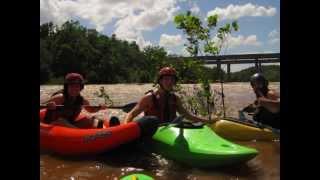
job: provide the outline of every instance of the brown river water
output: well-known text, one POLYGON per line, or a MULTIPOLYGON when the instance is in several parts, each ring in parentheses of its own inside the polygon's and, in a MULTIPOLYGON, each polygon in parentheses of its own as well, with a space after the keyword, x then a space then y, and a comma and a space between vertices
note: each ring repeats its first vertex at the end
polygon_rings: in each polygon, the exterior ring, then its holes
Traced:
MULTIPOLYGON (((280 141, 265 142, 253 141, 248 142, 240 141, 236 141, 235 143, 255 148, 259 151, 259 155, 253 159, 244 164, 218 168, 203 169, 190 167, 165 158, 160 155, 154 153, 140 143, 131 143, 102 154, 93 156, 71 157, 63 157, 47 152, 41 151, 40 158, 40 178, 43 180, 105 180, 109 179, 116 180, 125 175, 133 173, 143 173, 158 179, 170 179, 174 180, 187 179, 197 180, 226 179, 230 180, 243 179, 263 179, 267 180, 280 179, 280 141)), ((115 105, 122 105, 131 102, 137 101, 147 90, 152 89, 152 84, 110 84, 106 85, 86 85, 81 94, 91 101, 92 106, 104 102, 102 98, 98 98, 93 94, 103 86, 115 105)), ((243 107, 252 102, 255 98, 249 83, 225 83, 224 87, 226 115, 230 117, 238 117, 238 110, 243 107)), ((40 101, 42 102, 49 98, 49 95, 63 87, 58 85, 44 85, 40 87, 40 101)), ((101 116, 118 116, 121 120, 126 114, 120 110, 111 109, 97 113, 101 116)), ((280 93, 280 83, 271 83, 270 88, 275 89, 280 93)), ((182 85, 184 90, 191 91, 195 85, 189 84, 182 85)), ((221 92, 220 84, 214 84, 211 88, 221 92)))

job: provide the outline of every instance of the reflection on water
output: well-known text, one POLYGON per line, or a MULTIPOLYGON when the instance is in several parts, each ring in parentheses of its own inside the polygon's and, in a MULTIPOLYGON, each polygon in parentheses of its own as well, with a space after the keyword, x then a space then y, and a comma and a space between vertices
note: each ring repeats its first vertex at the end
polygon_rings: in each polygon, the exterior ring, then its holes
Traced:
POLYGON ((166 159, 157 154, 147 150, 147 147, 139 147, 135 144, 130 144, 109 152, 93 157, 63 158, 59 156, 46 154, 41 154, 41 179, 69 179, 73 177, 76 179, 113 179, 136 172, 141 172, 157 178, 155 179, 210 179, 214 178, 223 179, 279 179, 280 170, 279 167, 279 146, 278 142, 255 142, 245 143, 241 142, 241 144, 256 148, 258 149, 260 154, 255 158, 247 163, 238 165, 211 169, 201 169, 195 168, 166 159))
MULTIPOLYGON (((248 162, 243 164, 219 168, 210 169, 200 169, 181 164, 165 158, 160 155, 153 153, 147 143, 137 142, 124 145, 116 149, 96 156, 74 157, 63 157, 47 152, 41 151, 40 158, 40 176, 42 180, 59 180, 88 179, 86 180, 118 179, 122 176, 137 172, 146 174, 159 179, 204 179, 202 180, 221 179, 280 179, 280 142, 235 142, 239 144, 255 148, 259 151, 259 155, 255 158, 248 162)), ((224 91, 226 98, 226 105, 228 107, 227 116, 237 116, 237 110, 254 100, 254 96, 248 83, 229 83, 224 85, 224 91)), ((134 85, 116 84, 118 85, 103 85, 111 98, 117 104, 123 104, 138 100, 146 91, 152 87, 152 84, 134 85)), ((102 85, 87 85, 82 94, 87 97, 94 104, 103 102, 103 100, 94 97, 93 93, 97 91, 102 85)), ((60 86, 40 86, 41 102, 48 98, 50 94, 62 87, 60 86)), ((116 115, 122 118, 125 114, 118 110, 108 110, 99 114, 110 116, 116 115)), ((279 83, 272 84, 271 87, 279 90, 279 83)), ((220 85, 214 85, 213 88, 219 90, 220 85)), ((188 88, 192 88, 192 85, 184 85, 188 88)))

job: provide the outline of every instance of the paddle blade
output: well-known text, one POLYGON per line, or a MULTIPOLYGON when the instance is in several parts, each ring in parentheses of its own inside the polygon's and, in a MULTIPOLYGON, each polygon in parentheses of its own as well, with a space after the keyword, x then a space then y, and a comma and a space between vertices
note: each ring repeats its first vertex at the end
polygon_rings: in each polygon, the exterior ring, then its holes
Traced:
POLYGON ((123 106, 110 106, 107 108, 112 109, 123 109, 121 110, 127 113, 131 111, 137 104, 137 102, 131 102, 133 103, 129 103, 123 106))
POLYGON ((165 127, 161 129, 161 131, 172 127, 177 125, 181 123, 184 118, 184 115, 183 115, 176 117, 173 121, 166 123, 160 124, 160 126, 167 125, 165 127))
POLYGON ((131 111, 137 104, 137 102, 133 102, 128 104, 127 103, 124 107, 123 105, 123 108, 121 108, 123 111, 127 113, 131 111))

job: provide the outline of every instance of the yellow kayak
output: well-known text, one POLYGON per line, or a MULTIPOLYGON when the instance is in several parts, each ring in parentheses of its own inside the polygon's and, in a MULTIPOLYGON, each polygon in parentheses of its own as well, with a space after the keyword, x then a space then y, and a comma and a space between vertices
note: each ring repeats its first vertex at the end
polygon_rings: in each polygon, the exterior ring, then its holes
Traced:
POLYGON ((279 136, 273 133, 270 129, 266 128, 260 128, 253 124, 242 122, 241 121, 228 118, 224 118, 224 119, 219 120, 211 125, 211 128, 219 135, 227 139, 232 140, 248 141, 255 140, 269 141, 279 139, 279 136))

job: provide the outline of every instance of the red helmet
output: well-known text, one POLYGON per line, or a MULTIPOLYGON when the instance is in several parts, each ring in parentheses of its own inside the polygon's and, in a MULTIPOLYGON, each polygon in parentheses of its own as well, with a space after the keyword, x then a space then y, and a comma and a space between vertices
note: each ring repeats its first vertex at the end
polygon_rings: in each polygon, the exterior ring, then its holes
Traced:
POLYGON ((175 69, 171 67, 166 67, 162 68, 159 72, 159 76, 161 76, 159 77, 167 75, 170 76, 178 76, 175 74, 177 74, 175 69))
POLYGON ((84 83, 84 79, 83 76, 77 73, 68 73, 65 77, 65 84, 75 84, 79 83, 77 84, 82 84, 84 83))
POLYGON ((174 76, 176 81, 178 80, 177 73, 175 69, 171 67, 164 67, 161 69, 160 70, 158 74, 158 80, 157 80, 159 84, 159 80, 164 76, 174 76))
POLYGON ((83 89, 84 85, 84 80, 81 74, 75 73, 68 73, 65 78, 64 81, 65 86, 66 88, 68 84, 79 84, 81 85, 81 89, 83 89))

